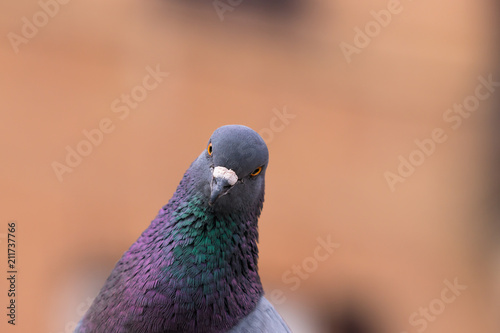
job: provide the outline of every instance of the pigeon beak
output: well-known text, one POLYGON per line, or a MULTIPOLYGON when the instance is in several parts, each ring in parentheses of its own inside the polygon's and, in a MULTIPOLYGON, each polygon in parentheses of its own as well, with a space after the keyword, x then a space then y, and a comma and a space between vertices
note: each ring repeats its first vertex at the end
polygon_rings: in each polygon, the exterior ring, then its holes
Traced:
POLYGON ((211 192, 209 202, 210 205, 212 205, 216 202, 218 198, 226 194, 238 180, 236 173, 232 170, 219 166, 214 168, 212 181, 211 184, 211 192))

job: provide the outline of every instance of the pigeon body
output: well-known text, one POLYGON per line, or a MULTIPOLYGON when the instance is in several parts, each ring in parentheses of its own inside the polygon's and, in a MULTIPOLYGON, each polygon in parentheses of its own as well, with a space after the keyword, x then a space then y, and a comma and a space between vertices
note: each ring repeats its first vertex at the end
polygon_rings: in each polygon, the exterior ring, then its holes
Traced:
POLYGON ((290 331, 270 303, 264 298, 262 285, 258 273, 258 234, 257 223, 263 206, 264 196, 265 174, 268 162, 268 152, 266 144, 256 132, 245 126, 229 125, 220 128, 214 132, 207 146, 186 172, 171 200, 161 210, 149 226, 118 262, 93 304, 76 328, 75 333, 111 332, 115 333, 136 332, 154 333, 193 332, 207 333, 226 332, 240 333, 267 332, 277 333, 290 331))

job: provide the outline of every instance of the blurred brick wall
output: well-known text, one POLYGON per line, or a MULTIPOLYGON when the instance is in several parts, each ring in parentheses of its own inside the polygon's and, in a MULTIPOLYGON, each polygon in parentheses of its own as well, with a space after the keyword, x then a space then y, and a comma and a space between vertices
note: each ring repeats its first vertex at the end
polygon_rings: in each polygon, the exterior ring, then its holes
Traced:
MULTIPOLYGON (((428 326, 426 332, 495 332, 495 318, 492 295, 495 285, 490 261, 493 238, 487 227, 492 218, 484 214, 484 202, 491 201, 492 122, 496 92, 454 131, 443 119, 443 113, 475 92, 479 77, 498 72, 494 10, 491 1, 401 1, 399 13, 348 61, 339 46, 344 42, 355 46, 355 30, 375 20, 371 11, 388 10, 388 1, 351 2, 347 1, 281 1, 272 9, 261 2, 243 3, 220 19, 211 4, 198 1, 188 5, 178 1, 127 1, 68 2, 16 52, 7 38, 9 31, 22 35, 23 16, 30 20, 42 9, 36 1, 0 3, 2 38, 0 42, 1 152, 1 224, 15 218, 19 226, 19 324, 16 329, 23 332, 69 332, 122 253, 131 245, 170 197, 187 167, 203 148, 213 130, 223 124, 242 123, 266 134, 271 155, 264 212, 260 222, 260 271, 268 293, 278 290, 277 306, 296 332, 351 332, 356 325, 365 325, 361 332, 417 332, 407 319, 441 295, 444 280, 458 280, 469 287, 428 326), (393 193, 383 175, 387 172, 397 173, 400 155, 407 159, 418 147, 414 141, 430 138, 435 128, 442 128, 447 138, 403 183, 397 183, 393 193), (82 131, 96 129, 103 119, 109 119, 115 127, 60 183, 51 165, 55 161, 64 163, 67 145, 74 149, 86 138, 82 131), (141 86, 150 66, 170 74, 127 114, 114 112, 113 102, 141 86), (329 237, 340 246, 323 262, 313 256, 318 244, 329 237), (272 120, 285 111, 291 115, 278 130, 272 128, 272 120)), ((13 331, 3 320, 0 327, 13 331)))

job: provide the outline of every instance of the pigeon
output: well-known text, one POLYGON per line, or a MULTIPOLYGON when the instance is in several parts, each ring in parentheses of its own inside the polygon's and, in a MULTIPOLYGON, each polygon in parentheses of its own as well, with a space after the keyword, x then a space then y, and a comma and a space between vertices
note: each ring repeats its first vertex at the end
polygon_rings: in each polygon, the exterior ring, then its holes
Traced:
POLYGON ((284 320, 265 297, 258 271, 258 219, 263 208, 266 172, 269 156, 267 145, 258 133, 244 125, 227 125, 217 129, 210 138, 206 147, 185 173, 173 196, 138 239, 119 260, 96 298, 75 329, 74 333, 123 333, 127 332, 162 333, 184 332, 189 333, 274 333, 291 332, 284 320))

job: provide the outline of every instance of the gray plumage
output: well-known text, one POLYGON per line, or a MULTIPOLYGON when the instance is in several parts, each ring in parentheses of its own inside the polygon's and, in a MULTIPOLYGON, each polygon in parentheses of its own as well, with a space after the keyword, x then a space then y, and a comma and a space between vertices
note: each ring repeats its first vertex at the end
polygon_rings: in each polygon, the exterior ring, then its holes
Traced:
POLYGON ((287 325, 269 301, 263 296, 260 300, 256 307, 248 316, 241 320, 239 324, 229 331, 229 333, 257 333, 255 332, 264 333, 291 333, 291 332, 287 325))

